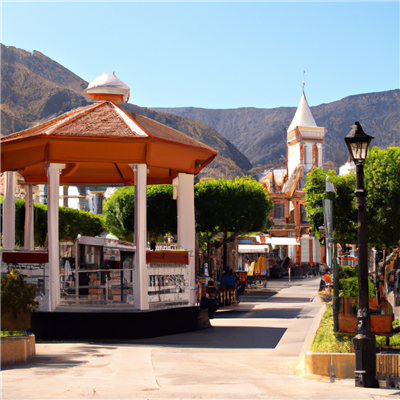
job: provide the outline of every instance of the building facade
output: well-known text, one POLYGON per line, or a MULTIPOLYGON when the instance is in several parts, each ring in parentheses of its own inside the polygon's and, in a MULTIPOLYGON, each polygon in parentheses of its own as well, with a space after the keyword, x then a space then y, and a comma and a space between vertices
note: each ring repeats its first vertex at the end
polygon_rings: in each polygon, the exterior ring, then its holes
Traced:
POLYGON ((302 96, 294 117, 287 131, 286 168, 266 170, 260 178, 260 182, 265 186, 274 205, 270 218, 272 226, 270 233, 272 237, 282 237, 295 238, 301 246, 284 245, 283 252, 284 257, 290 257, 293 263, 297 265, 304 263, 312 264, 323 262, 321 247, 319 241, 308 233, 309 223, 305 203, 305 189, 306 176, 313 167, 322 167, 324 163, 324 139, 326 131, 324 127, 318 127, 309 108, 303 88, 302 96))

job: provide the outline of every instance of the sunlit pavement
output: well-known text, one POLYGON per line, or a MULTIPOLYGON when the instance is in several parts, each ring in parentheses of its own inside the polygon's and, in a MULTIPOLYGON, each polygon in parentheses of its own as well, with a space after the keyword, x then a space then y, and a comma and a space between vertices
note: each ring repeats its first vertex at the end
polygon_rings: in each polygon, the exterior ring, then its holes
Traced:
POLYGON ((317 293, 320 278, 288 281, 268 281, 267 291, 278 292, 271 297, 271 292, 243 296, 241 303, 218 311, 212 321, 212 328, 189 333, 123 343, 47 343, 37 344, 37 354, 28 365, 2 370, 2 399, 79 399, 84 398, 115 399, 285 399, 383 399, 400 398, 400 390, 355 388, 352 380, 331 382, 325 378, 295 375, 301 373, 301 356, 305 350, 313 323, 323 309, 317 293))

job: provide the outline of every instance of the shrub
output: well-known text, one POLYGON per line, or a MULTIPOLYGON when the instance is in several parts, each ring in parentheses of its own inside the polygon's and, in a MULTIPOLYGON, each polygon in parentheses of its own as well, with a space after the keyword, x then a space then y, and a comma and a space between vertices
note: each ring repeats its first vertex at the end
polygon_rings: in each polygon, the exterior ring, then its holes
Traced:
POLYGON ((1 277, 1 315, 8 314, 14 319, 17 319, 19 313, 30 312, 34 311, 38 307, 38 303, 35 299, 37 295, 37 290, 36 285, 24 281, 23 277, 16 271, 14 270, 6 275, 1 277))
MULTIPOLYGON (((358 276, 357 276, 345 279, 340 279, 339 281, 339 285, 342 289, 340 291, 339 295, 342 297, 350 297, 354 298, 358 297, 358 276)), ((374 295, 374 286, 371 280, 368 277, 369 297, 373 297, 374 295)))
POLYGON ((354 277, 355 277, 359 274, 358 273, 357 269, 356 269, 346 265, 342 267, 345 274, 347 278, 354 277))

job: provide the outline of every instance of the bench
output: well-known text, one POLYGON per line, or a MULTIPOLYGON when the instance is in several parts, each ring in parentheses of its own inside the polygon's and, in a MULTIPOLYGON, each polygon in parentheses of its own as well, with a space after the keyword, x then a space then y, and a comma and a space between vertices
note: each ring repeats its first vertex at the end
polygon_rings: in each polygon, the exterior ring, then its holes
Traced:
POLYGON ((220 289, 219 292, 219 300, 220 306, 225 306, 233 304, 238 304, 239 302, 239 298, 237 292, 237 288, 233 289, 220 289))

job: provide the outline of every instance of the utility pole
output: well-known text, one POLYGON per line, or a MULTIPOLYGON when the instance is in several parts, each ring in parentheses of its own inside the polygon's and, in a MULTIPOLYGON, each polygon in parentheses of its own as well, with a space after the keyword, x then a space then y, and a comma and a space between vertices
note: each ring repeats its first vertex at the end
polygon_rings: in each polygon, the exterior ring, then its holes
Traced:
MULTIPOLYGON (((334 239, 333 230, 332 202, 331 200, 323 198, 324 222, 326 234, 325 236, 327 253, 328 257, 327 258, 327 263, 331 272, 333 276, 333 314, 334 324, 333 328, 334 332, 338 332, 339 330, 338 314, 339 308, 339 285, 337 259, 336 247, 334 239)), ((333 185, 327 179, 326 186, 326 193, 334 192, 333 185)))
POLYGON ((355 385, 359 387, 378 388, 379 386, 376 376, 376 350, 375 335, 371 333, 368 282, 368 251, 367 220, 366 199, 367 193, 364 187, 364 166, 370 142, 373 138, 364 132, 359 122, 356 122, 345 139, 349 152, 356 166, 357 187, 355 192, 358 215, 358 290, 357 335, 353 338, 356 360, 355 385))

